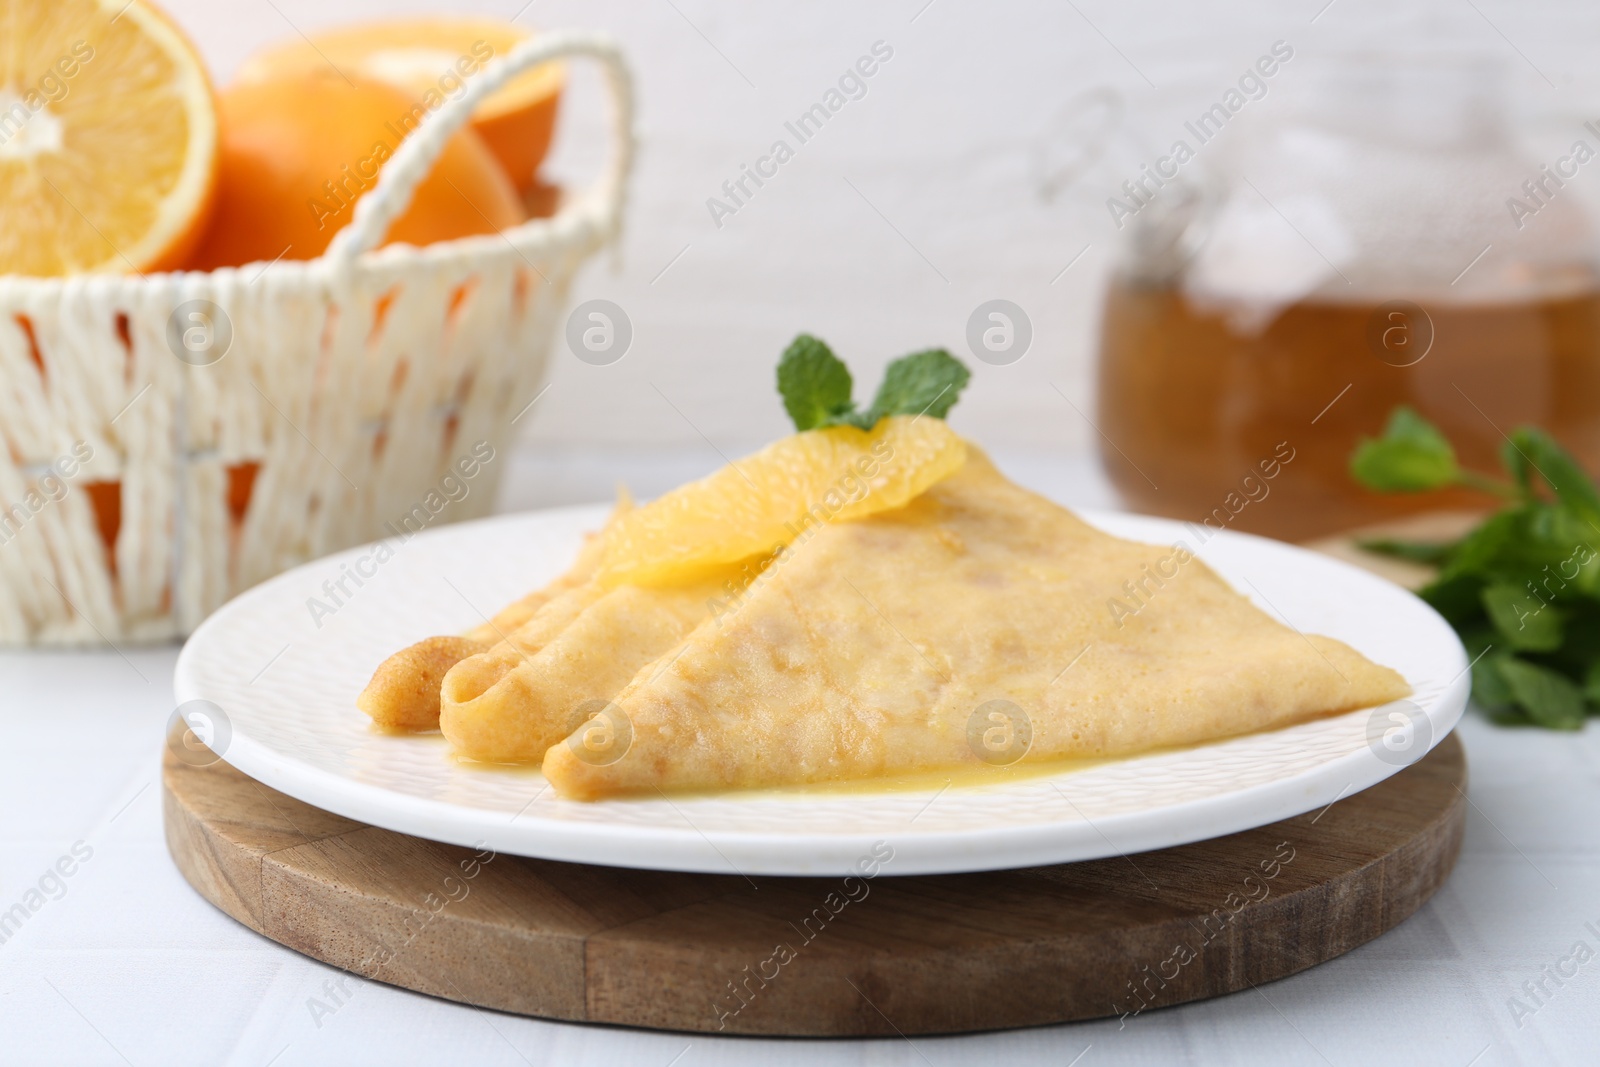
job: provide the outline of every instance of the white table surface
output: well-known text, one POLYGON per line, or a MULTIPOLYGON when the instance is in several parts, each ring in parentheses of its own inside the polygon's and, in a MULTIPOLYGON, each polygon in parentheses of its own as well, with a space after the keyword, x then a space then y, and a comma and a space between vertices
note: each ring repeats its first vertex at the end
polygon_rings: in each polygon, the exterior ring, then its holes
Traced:
MULTIPOLYGON (((174 869, 163 843, 157 778, 176 648, 161 647, 110 652, 0 652, 0 914, 19 902, 75 843, 91 853, 0 948, 0 1064, 341 1064, 582 1064, 663 1067, 805 1063, 894 1065, 999 1064, 1426 1064, 1447 1067, 1600 1062, 1600 729, 1574 735, 1498 729, 1471 711, 1460 730, 1471 763, 1471 801, 1464 848, 1452 879, 1415 917, 1376 941, 1300 975, 1246 993, 1149 1013, 1121 1026, 1114 1020, 963 1037, 821 1041, 705 1037, 548 1022, 477 1010, 374 983, 361 984, 330 1016, 311 1012, 340 972, 281 947, 234 922, 204 901, 174 869), (1520 989, 1571 953, 1579 941, 1594 955, 1537 1004, 1520 989), (1512 996, 1534 1011, 1513 1016, 1512 996)), ((646 466, 633 457, 588 454, 536 458, 515 456, 501 504, 524 507, 600 497, 621 470, 644 495, 714 465, 705 455, 656 453, 646 466)), ((1090 462, 1069 457, 997 456, 1021 480, 1069 502, 1100 507, 1110 496, 1090 462)))

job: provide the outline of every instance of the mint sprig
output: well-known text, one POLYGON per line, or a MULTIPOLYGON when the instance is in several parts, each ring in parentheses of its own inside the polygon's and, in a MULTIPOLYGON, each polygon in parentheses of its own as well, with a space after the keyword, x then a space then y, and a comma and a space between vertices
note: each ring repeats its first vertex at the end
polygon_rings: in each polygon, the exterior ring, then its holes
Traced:
POLYGON ((968 369, 945 349, 931 349, 910 354, 890 362, 871 406, 858 411, 852 398, 853 382, 848 369, 822 340, 802 333, 786 349, 777 367, 777 384, 787 412, 799 431, 842 425, 871 430, 882 418, 891 415, 924 415, 944 419, 970 378, 968 369))
POLYGON ((1399 406, 1392 412, 1381 439, 1362 438, 1351 458, 1351 474, 1363 485, 1382 492, 1420 492, 1460 485, 1500 495, 1517 495, 1517 487, 1483 477, 1460 467, 1453 448, 1443 434, 1409 407, 1399 406))
POLYGON ((1473 659, 1473 696, 1498 722, 1528 724, 1563 730, 1581 729, 1587 715, 1600 711, 1600 493, 1577 461, 1548 434, 1530 426, 1513 431, 1500 456, 1508 481, 1462 468, 1445 435, 1410 408, 1394 410, 1381 438, 1361 440, 1351 459, 1351 474, 1361 485, 1383 492, 1418 492, 1449 487, 1471 488, 1504 500, 1506 505, 1461 539, 1441 545, 1380 539, 1361 543, 1368 550, 1438 565, 1438 575, 1418 593, 1452 624, 1473 659))

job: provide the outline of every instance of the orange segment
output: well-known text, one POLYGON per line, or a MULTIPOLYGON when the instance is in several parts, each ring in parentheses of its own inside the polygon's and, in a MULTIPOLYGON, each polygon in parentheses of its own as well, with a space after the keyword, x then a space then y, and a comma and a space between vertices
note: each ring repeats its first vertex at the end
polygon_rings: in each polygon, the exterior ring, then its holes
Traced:
MULTIPOLYGON (((521 27, 493 19, 465 17, 422 17, 358 24, 276 45, 255 54, 239 69, 238 82, 267 80, 291 73, 329 70, 329 64, 346 74, 364 76, 390 83, 431 112, 463 91, 463 86, 482 71, 484 65, 504 56, 531 33, 521 27)), ((520 191, 527 194, 552 139, 558 102, 566 78, 562 64, 550 63, 525 72, 477 105, 470 125, 482 137, 520 191)))
POLYGON ((143 0, 9 0, 0 45, 0 214, 0 272, 47 276, 96 271, 144 271, 177 266, 200 237, 211 202, 217 162, 217 122, 208 75, 194 48, 163 14, 143 0))
POLYGON ((882 419, 870 433, 854 427, 834 427, 794 434, 701 480, 687 484, 620 518, 605 529, 600 577, 605 584, 666 585, 698 579, 729 565, 789 544, 807 528, 820 522, 853 520, 904 505, 961 467, 966 458, 966 446, 942 419, 894 416, 882 419))
MULTIPOLYGON (((213 222, 192 263, 204 269, 278 259, 309 259, 320 255, 339 230, 349 223, 356 202, 375 186, 381 168, 403 141, 413 105, 404 94, 386 84, 355 75, 345 78, 324 69, 231 86, 220 94, 222 144, 218 202, 213 222)), ((426 178, 418 185, 410 205, 389 230, 386 240, 420 245, 469 235, 490 233, 520 224, 527 217, 511 183, 477 135, 464 128, 451 137, 426 178)))

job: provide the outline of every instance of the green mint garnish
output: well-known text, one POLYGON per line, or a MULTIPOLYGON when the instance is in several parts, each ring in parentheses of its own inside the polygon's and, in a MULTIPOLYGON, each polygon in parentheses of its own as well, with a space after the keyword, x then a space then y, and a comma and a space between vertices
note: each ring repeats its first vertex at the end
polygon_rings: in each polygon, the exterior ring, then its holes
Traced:
POLYGON ((1419 593, 1454 626, 1473 658, 1473 696, 1498 722, 1570 730, 1582 728, 1586 715, 1600 710, 1600 493, 1576 460, 1544 431, 1526 427, 1514 431, 1500 453, 1509 481, 1460 468, 1454 449, 1440 431, 1409 408, 1397 408, 1379 439, 1362 439, 1351 458, 1351 473, 1365 487, 1386 492, 1418 492, 1448 487, 1470 488, 1506 500, 1506 505, 1461 539, 1444 545, 1384 540, 1362 542, 1370 550, 1439 566, 1438 575, 1419 593))
POLYGON ((1351 461, 1351 472, 1358 481, 1372 489, 1388 492, 1417 492, 1441 488, 1455 483, 1460 474, 1453 448, 1443 434, 1408 407, 1399 407, 1392 413, 1381 439, 1361 439, 1351 461))
POLYGON ((871 406, 858 411, 852 398, 853 382, 848 369, 822 340, 802 333, 787 347, 777 367, 777 384, 786 410, 799 431, 846 424, 870 431, 881 418, 891 415, 924 415, 944 419, 970 378, 968 369, 945 349, 929 349, 891 361, 871 406))

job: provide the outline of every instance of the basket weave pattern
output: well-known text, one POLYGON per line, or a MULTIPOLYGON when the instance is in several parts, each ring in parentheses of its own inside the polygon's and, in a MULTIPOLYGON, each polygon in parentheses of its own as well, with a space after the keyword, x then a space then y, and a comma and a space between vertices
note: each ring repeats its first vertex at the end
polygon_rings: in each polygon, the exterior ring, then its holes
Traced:
POLYGON ((428 118, 402 145, 322 259, 196 273, 44 279, 0 277, 0 587, 0 644, 95 644, 161 640, 184 635, 233 594, 296 564, 354 544, 483 514, 492 502, 513 424, 536 394, 574 271, 617 232, 632 146, 630 78, 614 45, 602 35, 568 30, 527 41, 428 118), (614 101, 612 158, 603 176, 556 216, 507 231, 419 248, 395 246, 371 253, 445 143, 480 100, 522 70, 567 55, 599 59, 614 101), (206 324, 214 341, 232 337, 215 363, 177 357, 190 322, 206 324))

